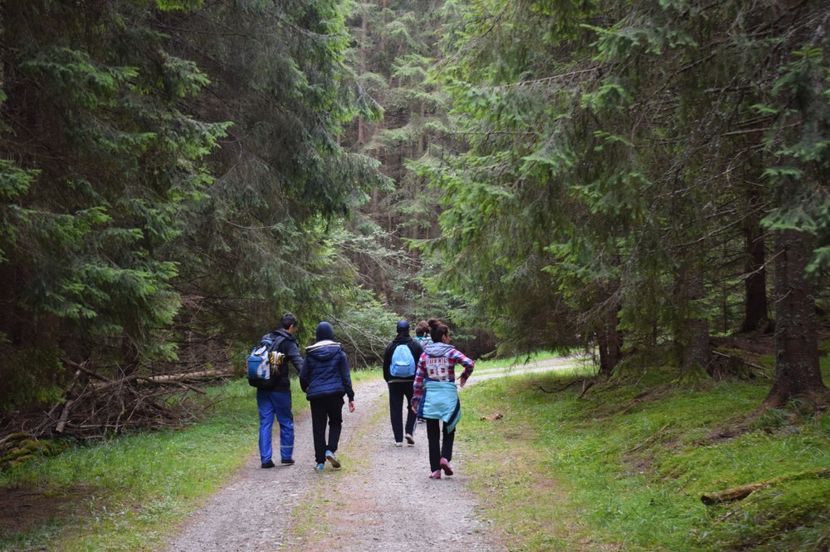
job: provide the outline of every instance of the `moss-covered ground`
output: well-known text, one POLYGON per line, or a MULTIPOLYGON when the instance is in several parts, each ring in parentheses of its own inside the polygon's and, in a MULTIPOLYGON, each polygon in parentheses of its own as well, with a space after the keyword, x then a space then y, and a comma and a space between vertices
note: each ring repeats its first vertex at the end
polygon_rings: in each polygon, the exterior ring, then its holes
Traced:
MULTIPOLYGON (((457 438, 470 453, 468 470, 486 506, 486 514, 496 522, 511 550, 827 550, 830 543, 830 478, 809 477, 779 483, 755 492, 743 500, 707 507, 700 500, 704 493, 830 467, 830 413, 813 411, 800 404, 759 414, 759 408, 769 389, 769 380, 718 382, 705 379, 679 384, 676 371, 668 367, 622 366, 621 378, 594 387, 581 399, 579 385, 558 391, 580 374, 526 375, 486 381, 462 391, 464 415, 457 438)), ((830 380, 825 357, 823 378, 830 380)), ((591 368, 574 368, 588 375, 591 368)))

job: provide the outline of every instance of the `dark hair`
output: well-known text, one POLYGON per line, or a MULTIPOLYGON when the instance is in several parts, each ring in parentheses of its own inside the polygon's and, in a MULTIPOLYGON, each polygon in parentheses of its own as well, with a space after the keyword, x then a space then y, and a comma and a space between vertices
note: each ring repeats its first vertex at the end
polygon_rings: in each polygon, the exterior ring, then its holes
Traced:
POLYGON ((436 319, 430 319, 428 323, 430 330, 430 334, 432 341, 436 343, 440 343, 444 335, 449 335, 449 329, 447 325, 440 320, 436 319))
POLYGON ((415 330, 415 335, 420 337, 426 335, 430 330, 430 326, 426 320, 422 320, 417 323, 415 330))
POLYGON ((281 325, 283 329, 287 329, 298 324, 298 321, 294 314, 290 313, 291 312, 287 312, 282 315, 281 321, 281 325))

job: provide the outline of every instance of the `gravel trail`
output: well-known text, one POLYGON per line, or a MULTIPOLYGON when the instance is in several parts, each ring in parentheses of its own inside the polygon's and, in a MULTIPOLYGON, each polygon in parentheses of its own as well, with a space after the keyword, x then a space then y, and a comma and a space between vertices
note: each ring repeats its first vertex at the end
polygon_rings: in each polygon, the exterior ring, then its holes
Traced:
MULTIPOLYGON (((431 551, 503 551, 507 548, 496 539, 487 522, 478 517, 476 501, 466 489, 467 475, 462 439, 456 439, 453 463, 455 476, 430 481, 425 424, 416 424, 415 446, 395 447, 388 418, 388 401, 385 381, 373 381, 356 387, 356 412, 351 414, 344 405, 344 423, 338 455, 344 468, 334 472, 328 464, 322 474, 314 472, 310 417, 307 404, 295 404, 295 465, 267 470, 260 469, 253 433, 251 459, 226 486, 186 520, 182 529, 169 543, 168 552, 227 551, 278 551, 282 550, 383 552, 402 547, 431 551)), ((503 375, 561 369, 565 364, 555 359, 548 363, 510 369, 501 373, 474 374, 469 383, 503 375)), ((278 444, 278 429, 273 440, 278 444)))

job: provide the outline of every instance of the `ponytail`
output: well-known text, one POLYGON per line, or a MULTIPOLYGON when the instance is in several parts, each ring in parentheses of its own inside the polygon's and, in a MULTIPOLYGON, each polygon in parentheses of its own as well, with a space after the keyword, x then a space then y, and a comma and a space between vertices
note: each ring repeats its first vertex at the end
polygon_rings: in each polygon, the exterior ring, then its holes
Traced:
POLYGON ((434 343, 441 343, 442 339, 445 335, 449 335, 449 329, 447 325, 440 320, 436 319, 431 319, 427 322, 430 329, 430 334, 431 338, 434 343))

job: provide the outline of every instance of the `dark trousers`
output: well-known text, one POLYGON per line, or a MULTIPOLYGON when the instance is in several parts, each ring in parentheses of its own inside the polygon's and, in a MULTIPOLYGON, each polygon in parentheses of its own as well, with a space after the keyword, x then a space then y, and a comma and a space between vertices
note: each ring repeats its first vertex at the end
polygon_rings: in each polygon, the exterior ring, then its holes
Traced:
POLYGON ((440 460, 442 457, 451 462, 455 430, 447 432, 446 423, 443 423, 436 419, 428 419, 426 420, 429 449, 430 468, 432 472, 440 469, 440 460), (440 442, 440 433, 443 433, 443 446, 440 442), (439 433, 439 422, 443 427, 439 433))
POLYGON ((325 396, 311 399, 310 404, 312 419, 312 427, 316 464, 325 463, 325 451, 336 452, 342 428, 342 418, 343 396, 325 396), (329 428, 328 441, 326 439, 326 428, 327 424, 329 428))
POLYGON ((411 409, 411 405, 413 390, 413 386, 411 382, 388 382, 389 395, 390 418, 395 442, 399 443, 403 441, 404 428, 403 423, 402 410, 404 396, 407 400, 407 414, 405 430, 406 434, 413 434, 416 420, 416 415, 411 409))

